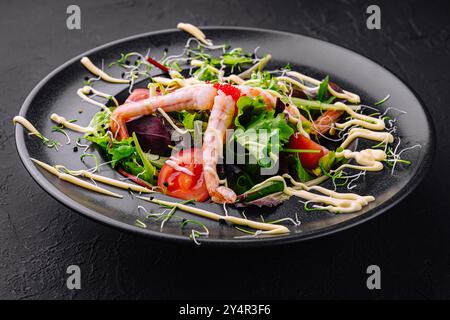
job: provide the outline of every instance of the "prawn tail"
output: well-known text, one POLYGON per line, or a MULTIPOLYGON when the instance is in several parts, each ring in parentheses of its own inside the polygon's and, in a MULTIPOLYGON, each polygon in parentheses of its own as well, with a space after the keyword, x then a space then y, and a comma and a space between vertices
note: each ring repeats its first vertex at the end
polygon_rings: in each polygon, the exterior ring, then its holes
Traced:
POLYGON ((220 186, 213 192, 211 197, 214 202, 218 203, 222 203, 231 204, 236 202, 237 198, 237 196, 235 192, 229 188, 228 188, 224 186, 220 186))

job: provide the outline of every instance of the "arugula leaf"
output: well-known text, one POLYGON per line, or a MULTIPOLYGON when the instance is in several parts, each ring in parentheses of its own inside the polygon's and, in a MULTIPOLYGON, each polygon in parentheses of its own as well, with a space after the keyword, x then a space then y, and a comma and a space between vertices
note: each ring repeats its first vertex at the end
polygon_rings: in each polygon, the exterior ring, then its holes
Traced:
POLYGON ((325 101, 326 93, 328 92, 329 76, 327 75, 324 80, 320 84, 317 96, 317 100, 323 102, 325 101))
POLYGON ((156 169, 150 162, 145 155, 140 146, 135 132, 133 132, 132 139, 135 145, 135 147, 140 159, 143 164, 145 171, 146 178, 153 182, 153 178, 157 172, 156 169))

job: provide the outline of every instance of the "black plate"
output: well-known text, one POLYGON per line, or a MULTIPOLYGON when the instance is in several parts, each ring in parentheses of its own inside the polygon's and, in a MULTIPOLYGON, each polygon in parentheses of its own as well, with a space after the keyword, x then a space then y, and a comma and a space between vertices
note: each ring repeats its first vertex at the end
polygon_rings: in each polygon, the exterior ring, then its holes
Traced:
MULTIPOLYGON (((430 162, 433 149, 433 131, 425 108, 415 94, 397 77, 378 64, 358 54, 338 46, 308 37, 288 33, 257 29, 228 27, 205 27, 208 37, 218 43, 226 43, 250 51, 259 46, 259 53, 272 53, 271 67, 284 66, 289 62, 293 67, 320 79, 329 74, 334 81, 346 89, 359 93, 364 103, 371 104, 391 93, 391 98, 386 105, 403 109, 408 113, 398 118, 398 135, 402 138, 402 146, 423 145, 404 154, 414 164, 408 168, 399 168, 392 177, 387 169, 377 173, 369 173, 355 190, 359 194, 376 196, 376 200, 359 212, 352 214, 332 214, 325 212, 305 212, 302 205, 294 198, 275 209, 247 210, 247 217, 257 220, 262 212, 267 220, 273 220, 288 216, 293 218, 297 214, 302 223, 300 227, 292 227, 290 235, 261 238, 235 238, 244 235, 234 228, 187 214, 179 215, 193 218, 206 224, 210 231, 209 237, 199 239, 203 243, 230 245, 261 245, 290 242, 313 238, 348 228, 376 216, 396 204, 417 186, 430 162)), ((82 86, 84 77, 91 75, 78 61, 87 54, 96 65, 101 65, 103 58, 106 65, 118 58, 122 52, 136 51, 145 54, 150 47, 153 56, 160 57, 166 47, 170 54, 180 52, 188 36, 174 29, 139 35, 110 43, 85 53, 67 62, 43 79, 29 95, 19 113, 28 119, 46 136, 65 142, 64 137, 58 133, 51 133, 52 122, 48 118, 53 111, 69 119, 76 118, 81 125, 86 125, 98 108, 83 102, 76 94, 76 90, 82 86), (82 115, 77 112, 83 110, 82 115)), ((73 146, 64 145, 59 152, 46 147, 37 139, 29 136, 21 126, 16 127, 16 141, 19 154, 25 166, 35 180, 50 194, 69 207, 91 218, 122 229, 164 239, 189 241, 189 229, 182 230, 178 222, 168 222, 161 233, 158 223, 147 222, 147 229, 136 225, 137 205, 158 209, 149 203, 132 198, 126 191, 120 191, 126 196, 122 200, 100 195, 62 181, 37 167, 30 161, 30 156, 51 164, 63 164, 70 168, 76 169, 85 167, 79 160, 79 152, 74 154, 73 146)), ((94 84, 97 89, 117 95, 125 89, 125 85, 109 84, 99 81, 94 84)), ((221 214, 223 207, 213 204, 197 204, 221 214)), ((122 177, 105 165, 102 174, 117 178, 122 177)), ((122 70, 110 69, 113 75, 120 76, 122 70)), ((79 135, 70 131, 72 140, 79 135)), ((233 209, 230 214, 240 214, 233 209)))

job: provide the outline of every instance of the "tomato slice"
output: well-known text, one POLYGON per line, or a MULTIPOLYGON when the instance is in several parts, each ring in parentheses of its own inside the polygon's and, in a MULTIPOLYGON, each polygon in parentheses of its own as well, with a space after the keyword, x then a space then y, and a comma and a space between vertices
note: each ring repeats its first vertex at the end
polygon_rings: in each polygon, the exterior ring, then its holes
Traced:
POLYGON ((146 99, 149 97, 149 90, 147 89, 141 88, 137 88, 135 89, 134 89, 128 98, 127 97, 126 103, 132 102, 136 102, 141 100, 146 99))
POLYGON ((201 162, 202 156, 202 150, 197 148, 186 150, 181 150, 177 155, 171 158, 177 163, 178 166, 188 169, 194 175, 190 175, 184 172, 179 171, 175 168, 166 164, 161 169, 158 178, 158 185, 164 194, 178 198, 188 200, 193 200, 201 202, 206 200, 209 198, 209 194, 207 190, 203 172, 203 166, 201 162))
POLYGON ((301 134, 297 132, 293 135, 291 137, 287 146, 292 149, 318 150, 321 152, 315 153, 298 153, 302 166, 307 169, 313 169, 317 167, 320 159, 322 157, 328 153, 328 149, 327 149, 319 144, 301 134))

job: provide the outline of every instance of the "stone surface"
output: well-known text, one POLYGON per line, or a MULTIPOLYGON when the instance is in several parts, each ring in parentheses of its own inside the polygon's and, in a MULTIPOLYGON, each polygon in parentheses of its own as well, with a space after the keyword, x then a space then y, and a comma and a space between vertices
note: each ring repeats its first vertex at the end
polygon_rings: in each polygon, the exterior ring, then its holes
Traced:
POLYGON ((69 31, 66 27, 66 8, 72 2, 64 1, 37 1, 26 5, 18 2, 0 2, 0 74, 0 299, 105 298, 357 298, 450 298, 450 216, 447 202, 450 173, 448 162, 450 155, 450 104, 449 75, 450 27, 448 20, 448 3, 441 1, 430 2, 416 1, 378 1, 382 11, 382 30, 368 31, 365 23, 368 1, 164 1, 75 1, 82 9, 82 30, 69 31), (200 25, 238 25, 282 30, 308 35, 335 43, 363 54, 393 71, 409 84, 427 104, 437 130, 438 151, 428 175, 418 189, 392 210, 364 224, 325 238, 282 247, 249 249, 220 249, 165 243, 135 236, 93 222, 64 207, 38 187, 20 163, 16 151, 11 120, 32 88, 49 72, 70 58, 98 45, 133 34, 174 27, 179 20, 200 25), (66 267, 72 264, 80 265, 82 272, 82 290, 70 291, 65 287, 66 267), (382 291, 369 291, 366 287, 366 267, 372 264, 380 265, 382 272, 382 291))

